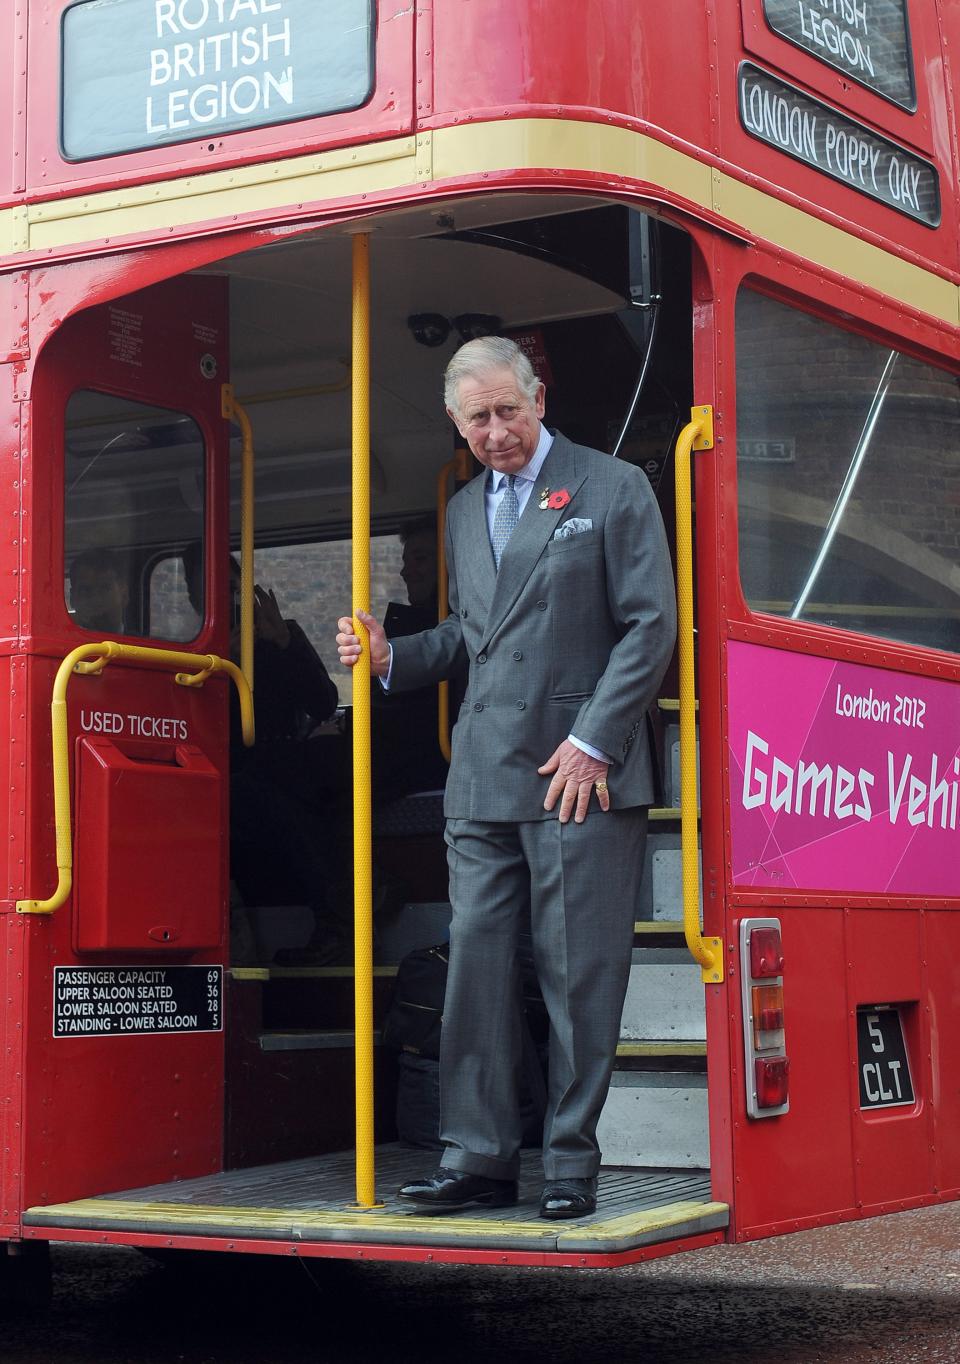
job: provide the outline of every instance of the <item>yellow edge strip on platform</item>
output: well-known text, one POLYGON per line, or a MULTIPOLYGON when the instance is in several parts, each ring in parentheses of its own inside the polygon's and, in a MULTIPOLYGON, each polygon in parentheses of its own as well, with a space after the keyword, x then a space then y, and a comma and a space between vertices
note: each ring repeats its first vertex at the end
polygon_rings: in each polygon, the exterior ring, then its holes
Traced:
POLYGON ((651 137, 625 128, 570 120, 516 119, 454 127, 362 146, 221 171, 212 171, 148 185, 75 196, 0 211, 0 257, 44 250, 56 251, 107 238, 115 239, 274 210, 312 209, 332 201, 502 170, 595 171, 612 178, 626 177, 674 192, 694 206, 719 213, 728 223, 954 326, 960 324, 960 288, 932 272, 819 219, 651 137))
POLYGON ((706 1055, 706 1043, 702 1041, 639 1041, 635 1042, 628 1041, 618 1043, 616 1053, 618 1057, 632 1057, 636 1056, 655 1057, 701 1057, 706 1055))
MULTIPOLYGON (((407 1239, 417 1233, 436 1233, 441 1223, 445 1232, 456 1232, 456 1239, 478 1241, 502 1240, 504 1236, 536 1242, 558 1240, 558 1227, 532 1218, 530 1222, 458 1216, 455 1220, 390 1211, 375 1207, 362 1211, 353 1208, 335 1211, 211 1206, 88 1199, 71 1203, 28 1209, 26 1217, 43 1214, 44 1225, 55 1226, 57 1218, 67 1218, 72 1226, 94 1219, 99 1226, 108 1221, 116 1223, 115 1230, 130 1230, 122 1224, 137 1223, 136 1230, 149 1231, 151 1224, 180 1225, 186 1233, 192 1226, 215 1224, 237 1231, 253 1233, 258 1229, 290 1228, 295 1235, 296 1230, 357 1231, 375 1221, 378 1229, 394 1228, 407 1239)), ((599 1234, 639 1234, 686 1224, 693 1220, 728 1211, 726 1203, 682 1201, 641 1212, 629 1213, 613 1218, 578 1219, 574 1230, 581 1234, 588 1229, 599 1234)))
MULTIPOLYGON (((231 977, 236 980, 257 981, 264 982, 274 979, 313 979, 354 978, 354 966, 311 967, 237 966, 230 969, 231 977)), ((397 975, 397 965, 386 965, 373 967, 373 977, 392 977, 397 975)))

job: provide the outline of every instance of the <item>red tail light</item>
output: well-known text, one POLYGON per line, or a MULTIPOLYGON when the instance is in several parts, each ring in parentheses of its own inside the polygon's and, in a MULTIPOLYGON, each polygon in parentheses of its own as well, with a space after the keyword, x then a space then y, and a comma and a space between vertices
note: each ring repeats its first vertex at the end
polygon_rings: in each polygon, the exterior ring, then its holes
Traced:
POLYGON ((758 1107, 762 1109, 777 1108, 786 1105, 788 1094, 789 1059, 785 1056, 779 1057, 757 1058, 755 1064, 755 1075, 757 1102, 758 1107))
POLYGON ((783 973, 784 959, 779 928, 766 927, 754 929, 750 936, 750 956, 751 976, 756 979, 778 977, 783 973))
POLYGON ((777 1119, 789 1112, 789 1063, 786 1056, 784 990, 784 961, 780 920, 769 918, 744 918, 740 923, 740 954, 746 1112, 751 1119, 777 1119))
POLYGON ((751 990, 754 1042, 756 1051, 773 1048, 782 1050, 783 1044, 784 1014, 782 985, 754 985, 751 990))

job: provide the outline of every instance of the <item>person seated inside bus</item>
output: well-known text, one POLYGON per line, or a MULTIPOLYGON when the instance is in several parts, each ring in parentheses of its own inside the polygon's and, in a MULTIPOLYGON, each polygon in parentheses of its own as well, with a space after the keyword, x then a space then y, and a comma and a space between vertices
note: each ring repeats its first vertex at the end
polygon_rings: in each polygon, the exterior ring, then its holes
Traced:
MULTIPOLYGON (((373 734, 372 741, 374 796, 377 803, 384 803, 410 793, 443 790, 448 770, 438 743, 438 690, 434 686, 389 696, 380 686, 371 689, 373 734)), ((412 635, 437 624, 438 594, 436 523, 432 518, 424 518, 400 533, 403 549, 400 573, 407 591, 408 603, 389 602, 385 613, 384 626, 388 638, 412 635)))
MULTIPOLYGON (((325 798, 343 787, 344 746, 341 738, 322 744, 305 736, 335 713, 338 693, 320 657, 297 622, 283 616, 273 590, 255 586, 254 619, 254 702, 256 741, 252 749, 243 747, 236 694, 231 695, 230 875, 245 906, 256 907, 296 903, 310 906, 315 926, 311 941, 315 965, 338 962, 349 949, 349 915, 342 889, 346 871, 338 867, 337 840, 325 798)), ((183 551, 185 582, 192 607, 203 615, 202 549, 196 542, 183 551)), ((239 627, 240 564, 231 555, 231 654, 236 662, 240 656, 239 627)))
POLYGON ((85 629, 108 635, 124 634, 126 629, 126 614, 129 598, 129 588, 122 564, 115 551, 103 548, 93 548, 83 551, 74 557, 68 571, 70 587, 70 605, 75 623, 85 629))

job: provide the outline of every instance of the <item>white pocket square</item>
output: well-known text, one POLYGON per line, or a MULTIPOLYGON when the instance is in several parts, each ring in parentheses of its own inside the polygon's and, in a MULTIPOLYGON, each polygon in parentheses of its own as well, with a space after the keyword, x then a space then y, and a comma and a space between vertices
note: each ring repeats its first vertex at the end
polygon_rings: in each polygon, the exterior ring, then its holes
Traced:
POLYGON ((591 530, 593 526, 592 520, 588 518, 570 518, 555 530, 552 538, 554 541, 568 539, 591 530))

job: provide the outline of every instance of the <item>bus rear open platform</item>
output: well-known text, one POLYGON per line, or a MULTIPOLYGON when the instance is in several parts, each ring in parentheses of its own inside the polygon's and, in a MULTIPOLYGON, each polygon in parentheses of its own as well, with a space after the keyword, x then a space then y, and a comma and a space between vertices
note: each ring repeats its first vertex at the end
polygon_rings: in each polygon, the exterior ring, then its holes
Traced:
POLYGON ((210 1242, 280 1241, 311 1246, 368 1246, 471 1251, 608 1256, 681 1241, 724 1229, 730 1220, 728 1206, 711 1200, 708 1170, 603 1170, 600 1176, 597 1213, 587 1218, 547 1223, 536 1212, 543 1180, 538 1153, 524 1154, 519 1202, 515 1208, 429 1216, 403 1206, 395 1198, 396 1187, 432 1167, 437 1154, 391 1145, 378 1149, 377 1191, 383 1205, 366 1211, 354 1205, 354 1157, 348 1152, 253 1168, 29 1209, 24 1215, 24 1228, 43 1228, 43 1238, 58 1239, 57 1233, 84 1232, 131 1235, 210 1238, 210 1242))

